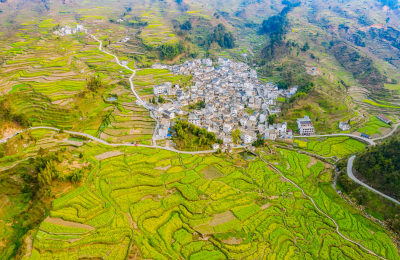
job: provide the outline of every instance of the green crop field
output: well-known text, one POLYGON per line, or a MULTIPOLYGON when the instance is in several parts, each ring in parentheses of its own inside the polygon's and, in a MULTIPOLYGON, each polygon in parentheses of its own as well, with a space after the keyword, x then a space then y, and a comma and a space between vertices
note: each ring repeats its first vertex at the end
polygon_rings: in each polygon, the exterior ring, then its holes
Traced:
MULTIPOLYGON (((303 196, 300 191, 269 168, 261 160, 244 161, 238 154, 230 157, 223 155, 180 155, 167 151, 144 148, 108 148, 92 142, 76 148, 75 153, 80 153, 94 166, 81 186, 55 199, 49 214, 32 234, 32 248, 28 249, 24 259, 87 258, 120 259, 128 257, 160 259, 205 259, 261 259, 305 258, 316 259, 348 258, 377 259, 357 246, 345 240, 338 235, 332 222, 316 210, 310 200, 303 196)), ((330 184, 330 168, 318 161, 311 161, 310 157, 285 150, 277 150, 276 155, 266 155, 265 158, 273 163, 315 200, 318 206, 338 222, 342 233, 388 259, 400 259, 393 244, 382 228, 360 215, 336 194, 330 184)), ((51 131, 34 131, 37 138, 48 136, 51 131)), ((14 163, 10 157, 7 163, 14 163)))
POLYGON ((295 143, 298 147, 319 155, 326 157, 332 157, 334 156, 339 158, 354 154, 363 150, 366 148, 366 144, 349 137, 330 137, 328 138, 307 138, 306 140, 298 139, 295 140, 295 143))
POLYGON ((142 69, 137 71, 133 82, 135 85, 137 90, 140 95, 146 97, 144 98, 149 98, 153 96, 153 86, 161 84, 166 82, 170 82, 173 84, 178 84, 182 87, 187 87, 190 82, 192 77, 190 75, 184 76, 186 75, 176 75, 172 74, 169 70, 159 69, 142 69))
POLYGON ((387 124, 383 122, 376 117, 371 117, 369 121, 363 126, 361 128, 357 129, 358 132, 367 134, 368 135, 381 134, 382 129, 386 128, 390 128, 391 127, 387 124))
MULTIPOLYGON (((60 37, 50 34, 46 36, 37 37, 34 32, 35 27, 52 31, 55 25, 53 20, 49 19, 38 22, 23 23, 25 28, 29 29, 29 33, 17 35, 9 45, 3 50, 6 61, 0 68, 0 92, 9 93, 1 101, 8 102, 12 110, 26 116, 32 126, 51 126, 66 129, 81 131, 115 142, 136 142, 148 144, 152 136, 155 125, 148 112, 135 104, 136 100, 128 86, 128 78, 131 72, 118 65, 112 56, 103 53, 98 50, 98 43, 83 34, 60 37), (104 83, 104 88, 94 93, 87 93, 86 81, 90 75, 98 74, 104 83), (107 102, 106 96, 111 94, 118 97, 117 102, 107 102)), ((180 78, 168 73, 157 74, 150 70, 150 77, 158 77, 151 84, 173 80, 178 82, 180 78)), ((107 38, 105 31, 99 38, 107 38)), ((133 66, 133 60, 128 60, 133 66)), ((123 55, 122 59, 127 60, 123 55)))
POLYGON ((382 104, 372 100, 365 99, 364 101, 363 99, 363 102, 371 105, 385 108, 392 108, 396 109, 400 108, 399 106, 395 106, 390 104, 391 103, 387 104, 382 104))

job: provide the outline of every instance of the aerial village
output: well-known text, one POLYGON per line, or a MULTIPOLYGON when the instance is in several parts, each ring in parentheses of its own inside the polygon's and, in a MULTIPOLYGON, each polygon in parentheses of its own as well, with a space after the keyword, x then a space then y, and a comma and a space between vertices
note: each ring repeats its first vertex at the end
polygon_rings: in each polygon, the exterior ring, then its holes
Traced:
MULTIPOLYGON (((154 135, 154 140, 163 140, 171 136, 171 129, 176 118, 185 119, 196 126, 204 128, 208 131, 216 134, 217 138, 222 140, 225 148, 233 147, 232 132, 237 128, 241 134, 240 138, 242 144, 251 144, 260 136, 265 140, 288 139, 293 138, 293 131, 287 127, 287 122, 268 124, 269 115, 279 115, 281 109, 278 103, 278 97, 289 98, 296 94, 299 87, 295 86, 288 89, 279 89, 277 85, 272 83, 263 84, 258 78, 256 70, 250 68, 247 64, 226 59, 220 57, 215 63, 210 59, 198 59, 187 61, 180 65, 167 65, 158 63, 153 65, 152 69, 166 69, 177 75, 192 75, 192 85, 187 89, 169 82, 154 86, 153 92, 156 97, 162 96, 169 102, 160 104, 142 104, 150 111, 158 123, 154 135), (191 104, 200 103, 204 104, 199 109, 188 112, 186 108, 191 104)), ((315 129, 309 117, 306 116, 297 120, 298 127, 300 135, 310 136, 315 134, 315 129)), ((74 29, 68 25, 53 32, 59 36, 64 36, 88 31, 78 23, 74 29)), ((130 39, 126 37, 120 42, 125 42, 130 39)), ((340 122, 347 128, 346 123, 340 122)), ((216 144, 215 149, 220 147, 216 144)))
MULTIPOLYGON (((256 71, 244 63, 237 62, 227 59, 219 58, 215 65, 211 59, 199 59, 188 61, 181 65, 173 65, 155 64, 152 68, 161 69, 167 69, 175 74, 192 75, 192 86, 186 89, 168 82, 161 85, 154 86, 154 96, 164 95, 171 102, 159 105, 153 110, 158 118, 160 123, 156 133, 156 138, 160 140, 169 137, 172 121, 175 117, 185 118, 191 123, 208 131, 215 133, 218 138, 222 140, 225 147, 234 146, 231 134, 235 129, 239 129, 241 134, 241 143, 246 144, 251 144, 260 136, 264 139, 275 140, 293 138, 293 131, 287 128, 287 122, 268 124, 268 115, 277 115, 282 111, 277 102, 279 96, 289 98, 297 92, 297 87, 293 87, 287 90, 280 89, 273 83, 262 84, 258 78, 256 71), (184 112, 185 106, 202 102, 200 109, 184 112)), ((300 132, 304 135, 314 135, 314 128, 309 118, 305 118, 298 121, 300 132)))
POLYGON ((83 25, 79 24, 77 24, 75 28, 68 25, 64 26, 66 27, 62 27, 58 30, 55 30, 53 33, 59 36, 63 36, 70 35, 82 32, 86 32, 86 30, 83 25))

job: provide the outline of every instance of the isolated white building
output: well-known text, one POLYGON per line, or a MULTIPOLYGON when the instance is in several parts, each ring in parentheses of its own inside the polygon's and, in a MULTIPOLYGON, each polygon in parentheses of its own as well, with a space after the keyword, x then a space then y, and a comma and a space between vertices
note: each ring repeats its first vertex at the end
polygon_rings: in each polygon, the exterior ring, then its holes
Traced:
POLYGON ((350 125, 348 123, 344 122, 339 122, 339 128, 343 131, 351 130, 350 129, 350 125))
POLYGON ((297 124, 299 129, 300 135, 306 136, 310 136, 315 134, 315 129, 309 117, 310 116, 304 116, 306 117, 297 119, 297 124))

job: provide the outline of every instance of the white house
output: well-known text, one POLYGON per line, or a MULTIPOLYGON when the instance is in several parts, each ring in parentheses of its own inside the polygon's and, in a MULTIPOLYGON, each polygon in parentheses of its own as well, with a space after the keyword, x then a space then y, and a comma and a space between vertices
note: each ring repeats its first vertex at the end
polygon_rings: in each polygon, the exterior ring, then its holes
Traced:
POLYGON ((228 134, 231 133, 232 129, 232 125, 230 124, 224 124, 223 127, 223 131, 228 134))
POLYGON ((272 140, 276 140, 277 137, 276 132, 274 129, 268 129, 270 130, 266 130, 264 135, 265 139, 272 140))
POLYGON ((300 135, 307 136, 314 135, 315 133, 315 128, 314 128, 312 123, 309 117, 307 116, 303 117, 305 118, 301 118, 297 119, 297 124, 299 129, 300 135))
POLYGON ((195 114, 194 113, 190 113, 188 119, 189 122, 197 126, 200 126, 200 121, 199 117, 195 114))
POLYGON ((69 35, 73 33, 72 32, 71 27, 67 25, 66 27, 65 25, 65 35, 69 35))
POLYGON ((208 58, 209 59, 204 59, 202 60, 202 64, 208 67, 211 67, 213 63, 212 64, 212 60, 208 58))
POLYGON ((167 91, 167 86, 163 84, 164 85, 158 85, 153 87, 153 91, 154 95, 158 95, 163 94, 167 91))
POLYGON ((343 131, 351 130, 350 129, 350 125, 348 123, 344 122, 340 121, 342 122, 339 122, 339 128, 343 131))
POLYGON ((221 146, 217 143, 215 143, 212 145, 212 149, 215 150, 219 149, 220 147, 221 146))
POLYGON ((261 113, 259 118, 259 122, 262 123, 264 123, 266 120, 266 114, 265 113, 261 113))
POLYGON ((281 135, 286 134, 287 130, 287 123, 286 122, 282 123, 276 124, 276 129, 279 135, 281 135))
POLYGON ((172 120, 173 119, 175 118, 175 113, 167 110, 165 111, 163 111, 163 115, 167 118, 172 120))
POLYGON ((246 144, 250 144, 254 142, 255 140, 256 139, 252 136, 248 134, 243 133, 241 136, 242 141, 246 144))
POLYGON ((295 86, 291 88, 290 87, 289 94, 289 95, 293 95, 297 93, 298 87, 299 86, 295 86))

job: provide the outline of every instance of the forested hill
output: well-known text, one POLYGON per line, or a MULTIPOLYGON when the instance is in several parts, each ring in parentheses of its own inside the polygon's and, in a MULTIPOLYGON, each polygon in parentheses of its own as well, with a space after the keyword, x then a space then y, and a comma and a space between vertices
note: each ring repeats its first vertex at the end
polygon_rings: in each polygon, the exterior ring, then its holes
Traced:
POLYGON ((360 156, 357 157, 354 165, 357 172, 363 176, 371 186, 397 199, 400 199, 400 136, 396 136, 389 141, 377 146, 370 148, 360 156))

